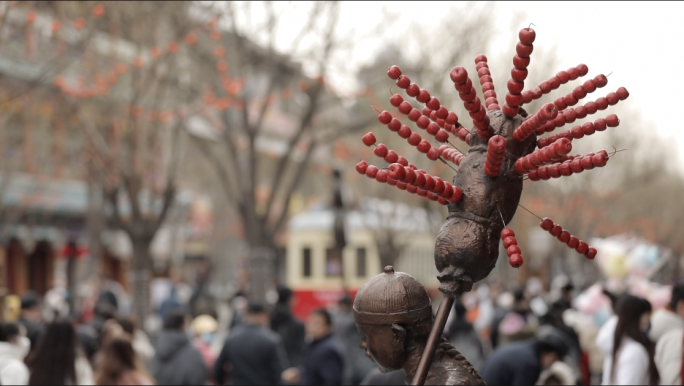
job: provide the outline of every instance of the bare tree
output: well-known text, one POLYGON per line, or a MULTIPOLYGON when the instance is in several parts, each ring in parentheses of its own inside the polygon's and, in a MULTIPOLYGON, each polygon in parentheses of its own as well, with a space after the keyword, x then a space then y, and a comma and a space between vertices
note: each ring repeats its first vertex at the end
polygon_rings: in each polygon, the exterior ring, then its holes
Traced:
POLYGON ((244 107, 241 111, 227 110, 218 115, 219 128, 218 147, 196 136, 194 141, 218 176, 224 192, 243 225, 247 244, 250 248, 251 280, 250 297, 262 300, 272 280, 272 262, 279 250, 276 240, 288 220, 288 207, 293 195, 300 186, 318 150, 340 136, 363 128, 373 117, 363 116, 359 119, 350 119, 340 113, 343 109, 340 102, 326 87, 325 81, 333 53, 338 49, 339 38, 336 33, 339 3, 314 3, 301 13, 307 12, 301 27, 287 49, 279 50, 275 43, 280 32, 285 26, 279 24, 277 4, 263 3, 263 22, 252 21, 250 3, 240 7, 230 2, 220 10, 223 14, 222 24, 228 28, 229 34, 222 42, 231 63, 230 77, 244 80, 244 89, 231 95, 231 89, 218 81, 220 76, 210 77, 210 91, 218 98, 227 98, 244 107), (290 118, 291 129, 286 132, 274 133, 274 126, 281 122, 267 122, 272 114, 287 114, 290 118), (277 142, 276 161, 268 161, 259 147, 265 141, 277 142), (316 80, 307 78, 295 60, 304 60, 311 65, 316 74, 316 80), (256 195, 261 187, 268 191, 266 200, 260 201, 256 195), (281 100, 282 106, 278 109, 274 108, 274 100, 281 100), (302 43, 305 39, 309 44, 302 49, 302 43), (261 41, 262 45, 255 45, 254 39, 261 41))
MULTIPOLYGON (((171 211, 176 197, 179 165, 183 162, 183 151, 185 115, 197 110, 192 105, 199 99, 200 91, 192 86, 192 75, 188 47, 177 42, 185 40, 194 43, 197 38, 192 32, 199 23, 190 17, 192 2, 168 2, 163 4, 155 3, 111 3, 103 27, 115 32, 107 36, 105 45, 114 48, 106 53, 97 51, 98 47, 86 47, 85 55, 92 55, 94 61, 103 64, 110 75, 120 78, 108 86, 107 96, 95 99, 76 96, 64 96, 71 107, 71 113, 79 118, 88 139, 89 158, 87 168, 90 183, 102 188, 110 225, 126 232, 132 242, 132 283, 135 315, 142 321, 148 313, 148 289, 152 263, 150 248, 152 241, 171 211), (112 59, 117 62, 112 68, 112 59)), ((91 79, 97 79, 107 75, 98 65, 80 67, 73 70, 91 79)))

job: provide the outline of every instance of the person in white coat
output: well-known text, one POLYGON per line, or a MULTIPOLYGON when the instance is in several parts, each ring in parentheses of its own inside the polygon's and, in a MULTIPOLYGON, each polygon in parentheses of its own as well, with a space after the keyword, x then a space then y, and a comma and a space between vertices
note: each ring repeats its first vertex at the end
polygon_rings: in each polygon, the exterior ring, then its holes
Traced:
MULTIPOLYGON (((672 297, 669 305, 666 310, 661 312, 661 321, 667 321, 667 323, 659 323, 664 327, 657 341, 655 353, 655 360, 660 376, 660 385, 681 385, 682 380, 681 373, 683 368, 682 363, 684 331, 684 283, 677 283, 672 290, 672 297)), ((653 325, 655 329, 655 320, 653 320, 653 325)), ((653 341, 653 336, 649 335, 653 341)))
POLYGON ((30 349, 30 341, 26 336, 26 332, 23 326, 13 323, 3 323, 0 327, 0 384, 5 385, 27 385, 29 377, 29 372, 27 367, 23 362, 30 349))
POLYGON ((36 348, 27 360, 30 372, 29 385, 59 384, 64 385, 94 385, 92 368, 78 345, 76 332, 70 320, 64 319, 57 319, 48 325, 36 348))
POLYGON ((631 295, 625 295, 618 302, 616 309, 617 315, 610 318, 602 327, 598 334, 596 341, 597 346, 605 356, 603 367, 603 374, 602 385, 657 385, 659 380, 659 374, 655 365, 653 344, 648 340, 647 333, 650 323, 649 319, 652 308, 651 304, 647 300, 631 295))
POLYGON ((672 289, 670 303, 665 307, 655 310, 651 318, 651 328, 648 335, 652 342, 657 342, 666 334, 674 330, 680 330, 684 329, 684 283, 676 283, 672 289))

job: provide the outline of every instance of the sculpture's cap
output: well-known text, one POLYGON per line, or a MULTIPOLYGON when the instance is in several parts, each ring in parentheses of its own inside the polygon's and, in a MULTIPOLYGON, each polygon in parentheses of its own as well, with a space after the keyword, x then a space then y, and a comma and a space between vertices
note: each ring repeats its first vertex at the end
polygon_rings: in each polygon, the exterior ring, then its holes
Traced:
POLYGON ((383 273, 372 278, 360 288, 356 295, 353 306, 355 322, 363 324, 382 325, 398 323, 414 323, 423 319, 432 317, 431 301, 423 285, 410 275, 402 272, 395 272, 392 266, 386 266, 383 273))

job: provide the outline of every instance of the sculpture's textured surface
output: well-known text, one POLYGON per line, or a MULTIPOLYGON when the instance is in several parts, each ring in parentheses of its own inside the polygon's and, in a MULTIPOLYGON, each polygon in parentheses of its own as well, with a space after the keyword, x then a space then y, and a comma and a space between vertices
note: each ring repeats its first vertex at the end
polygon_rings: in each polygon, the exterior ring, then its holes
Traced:
POLYGON ((519 115, 512 119, 505 117, 500 110, 489 110, 488 114, 492 131, 506 138, 506 151, 499 175, 495 177, 486 176, 484 169, 488 142, 472 131, 471 148, 461 163, 460 167, 453 180, 453 185, 461 187, 464 196, 458 203, 449 203, 449 215, 436 240, 435 263, 439 273, 438 277, 441 283, 440 290, 451 297, 458 297, 464 292, 470 291, 474 283, 485 278, 495 266, 499 251, 500 233, 503 227, 497 204, 507 224, 512 219, 516 211, 523 187, 523 176, 516 171, 515 166, 517 159, 532 152, 537 144, 533 135, 521 143, 513 139, 513 130, 522 124, 523 117, 519 115))
MULTIPOLYGON (((362 337, 360 347, 364 349, 368 357, 375 362, 383 372, 401 369, 405 371, 407 384, 415 374, 418 362, 424 350, 433 322, 431 301, 424 287, 410 275, 400 272, 394 272, 393 267, 387 266, 383 273, 374 277, 361 287, 356 296, 353 307, 355 320, 362 337)), ((427 375, 426 384, 474 385, 484 383, 472 366, 443 336, 438 344, 434 358, 427 375)))

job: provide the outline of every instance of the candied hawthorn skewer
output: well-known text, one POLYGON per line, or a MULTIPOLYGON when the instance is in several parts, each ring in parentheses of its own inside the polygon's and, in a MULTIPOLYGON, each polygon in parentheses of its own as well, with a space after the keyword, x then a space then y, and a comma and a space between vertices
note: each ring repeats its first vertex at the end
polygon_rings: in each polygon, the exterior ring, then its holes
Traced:
POLYGON ((592 79, 587 80, 584 84, 578 86, 570 93, 555 100, 554 103, 558 108, 559 110, 563 110, 570 106, 576 105, 580 99, 582 99, 599 88, 605 87, 608 82, 607 76, 600 74, 592 79))
POLYGON ((620 122, 619 118, 614 113, 605 118, 601 118, 593 122, 585 122, 584 124, 575 126, 570 130, 565 130, 559 133, 553 134, 546 138, 540 138, 538 141, 538 147, 541 149, 556 141, 558 138, 566 138, 571 141, 574 139, 579 139, 593 134, 597 131, 603 131, 610 127, 617 127, 620 122))
POLYGON ((616 92, 607 94, 608 96, 599 98, 595 101, 588 102, 582 106, 579 106, 575 108, 568 108, 558 113, 558 115, 552 120, 547 122, 535 131, 538 136, 546 132, 551 132, 558 128, 570 123, 572 123, 577 119, 582 119, 589 115, 593 114, 599 111, 605 110, 609 106, 615 105, 620 101, 627 99, 629 95, 628 91, 624 87, 620 87, 616 92))
POLYGON ((501 232, 501 236, 509 258, 509 264, 514 268, 518 268, 523 265, 523 260, 520 247, 517 244, 517 240, 514 232, 511 228, 505 227, 501 232))
POLYGON ((557 162, 567 155, 572 150, 572 146, 569 140, 565 138, 560 138, 551 145, 542 149, 538 149, 528 155, 525 156, 518 159, 515 164, 516 171, 523 174, 536 170, 543 166, 557 162))
POLYGON ((597 250, 575 236, 570 234, 567 230, 565 230, 559 225, 555 223, 550 218, 546 217, 540 220, 540 227, 565 244, 570 248, 575 249, 578 253, 583 254, 587 259, 593 260, 597 254, 597 250))
POLYGON ((505 156, 506 145, 506 141, 504 137, 499 135, 495 135, 490 138, 488 142, 487 153, 484 169, 486 175, 490 177, 496 177, 500 173, 503 160, 505 156))
POLYGON ((596 153, 591 153, 581 156, 568 157, 564 162, 538 168, 537 170, 533 170, 528 173, 529 179, 533 181, 543 180, 547 180, 551 178, 559 178, 563 176, 568 176, 580 173, 586 170, 590 170, 596 167, 602 167, 606 165, 609 159, 607 151, 602 150, 596 153))
POLYGON ((454 186, 438 177, 431 176, 422 170, 414 170, 413 168, 394 163, 388 167, 388 177, 396 181, 398 186, 400 183, 405 184, 407 192, 414 193, 445 205, 451 202, 454 203, 460 201, 462 197, 462 192, 460 188, 454 186))
POLYGON ((487 57, 481 54, 476 56, 475 61, 482 91, 484 95, 486 110, 500 110, 491 74, 487 62, 487 57))
MULTIPOLYGON (((443 143, 448 141, 449 136, 447 131, 435 122, 431 122, 430 116, 420 112, 417 108, 413 108, 409 102, 403 100, 400 94, 394 94, 390 99, 390 103, 397 108, 401 113, 406 115, 410 120, 414 121, 419 128, 426 130, 429 134, 434 136, 436 140, 443 143)), ((387 124, 389 129, 397 132, 402 123, 397 119, 396 123, 389 122, 387 124), (388 126, 392 123, 392 127, 388 126)), ((457 122, 458 118, 455 113, 446 112, 445 118, 450 122, 457 122)))
POLYGON ((489 124, 489 119, 486 113, 485 109, 483 109, 480 99, 476 94, 476 91, 470 78, 465 68, 460 66, 457 66, 452 69, 450 73, 450 79, 454 82, 456 90, 459 92, 459 96, 464 103, 464 107, 469 113, 477 130, 478 135, 484 139, 488 139, 491 135, 489 124))
POLYGON ((544 94, 548 94, 553 90, 559 88, 561 84, 565 84, 572 80, 574 80, 587 74, 588 72, 588 67, 584 64, 579 64, 578 66, 570 68, 566 71, 560 71, 554 76, 547 80, 542 82, 537 86, 529 90, 525 90, 522 94, 523 98, 523 104, 527 104, 534 100, 540 99, 544 94))
POLYGON ((513 131, 513 138, 520 142, 524 141, 527 137, 541 128, 547 123, 556 119, 559 113, 555 105, 548 103, 543 106, 538 112, 528 117, 518 128, 513 131))
POLYGON ((528 74, 527 67, 529 64, 530 55, 533 50, 533 45, 536 35, 535 31, 528 27, 520 30, 519 35, 519 41, 516 46, 516 55, 514 58, 514 67, 511 71, 511 77, 507 83, 508 92, 506 95, 506 101, 501 111, 508 117, 513 118, 518 114, 520 106, 523 104, 523 99, 522 92, 524 88, 524 81, 528 74), (522 63, 518 66, 516 58, 522 59, 522 63))
POLYGON ((450 146, 446 145, 442 145, 439 149, 441 157, 445 159, 450 161, 458 166, 459 166, 465 156, 462 152, 450 146))

